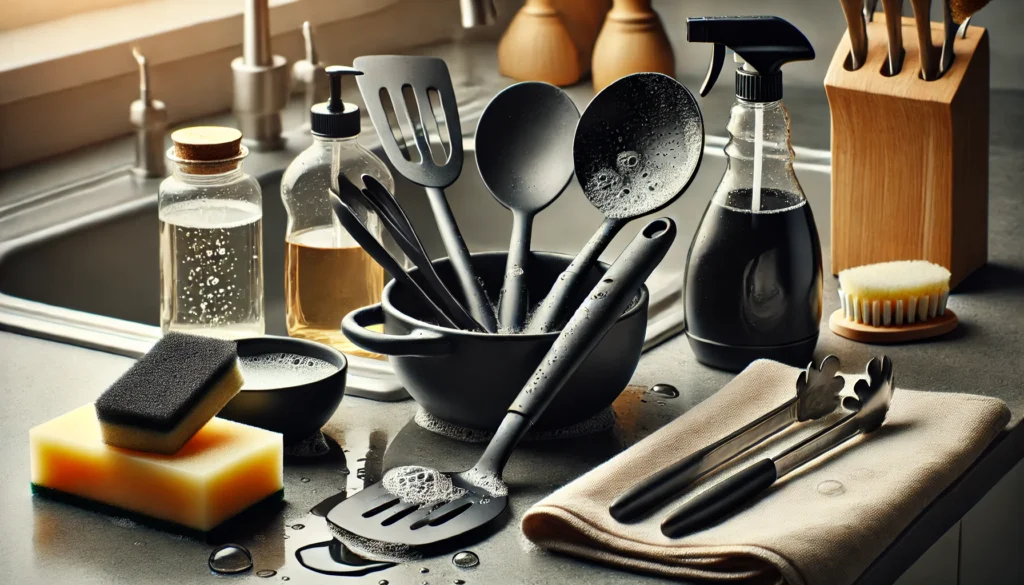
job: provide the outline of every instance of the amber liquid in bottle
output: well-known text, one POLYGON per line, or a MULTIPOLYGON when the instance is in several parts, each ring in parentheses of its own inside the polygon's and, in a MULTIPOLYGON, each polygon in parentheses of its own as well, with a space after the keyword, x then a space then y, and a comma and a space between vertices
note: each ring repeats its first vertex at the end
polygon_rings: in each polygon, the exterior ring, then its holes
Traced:
POLYGON ((325 226, 297 232, 288 236, 286 242, 285 275, 287 325, 288 335, 328 344, 347 354, 375 358, 383 356, 362 350, 347 339, 340 329, 343 317, 353 310, 380 302, 384 281, 384 270, 344 232, 339 235, 335 227, 325 226))

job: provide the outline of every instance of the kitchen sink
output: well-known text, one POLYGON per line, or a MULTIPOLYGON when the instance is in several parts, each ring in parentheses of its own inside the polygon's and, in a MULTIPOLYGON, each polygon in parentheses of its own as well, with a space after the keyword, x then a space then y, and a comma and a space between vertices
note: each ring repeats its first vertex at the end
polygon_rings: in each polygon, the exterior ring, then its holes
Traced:
MULTIPOLYGON (((159 335, 159 280, 156 191, 159 180, 136 181, 128 169, 122 168, 0 208, 0 327, 131 356, 142 355, 159 335)), ((680 232, 674 247, 648 282, 652 292, 647 348, 679 332, 683 326, 681 295, 682 276, 690 240, 724 169, 723 138, 709 137, 700 172, 684 196, 660 214, 675 218, 680 232)), ((251 154, 245 166, 262 184, 266 317, 267 333, 285 335, 283 266, 286 217, 279 190, 283 168, 310 140, 296 131, 284 152, 251 154)), ((489 195, 476 170, 471 140, 467 140, 465 167, 461 177, 446 192, 470 251, 506 250, 511 232, 511 214, 489 195)), ((575 254, 603 220, 601 214, 589 204, 575 180, 563 195, 535 219, 533 249, 575 254)), ((382 399, 399 399, 405 396, 386 362, 362 358, 351 359, 350 393, 382 399)), ((828 152, 801 151, 797 168, 822 232, 828 231, 828 152)), ((445 255, 422 188, 396 176, 396 196, 419 231, 430 256, 445 255)), ((635 221, 617 237, 602 258, 611 262, 646 221, 635 221)))

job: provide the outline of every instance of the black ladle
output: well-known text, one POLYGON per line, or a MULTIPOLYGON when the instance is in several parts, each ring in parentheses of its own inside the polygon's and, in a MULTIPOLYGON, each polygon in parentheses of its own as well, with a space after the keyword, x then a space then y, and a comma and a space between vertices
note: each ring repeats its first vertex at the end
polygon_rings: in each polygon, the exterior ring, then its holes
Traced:
POLYGON ((576 130, 573 148, 576 176, 588 200, 604 214, 605 220, 599 229, 555 283, 528 324, 527 330, 532 333, 558 330, 573 309, 570 303, 579 287, 581 278, 598 259, 612 239, 629 221, 664 208, 676 200, 691 183, 702 161, 704 142, 704 127, 701 112, 692 94, 681 84, 672 78, 658 73, 637 73, 619 79, 597 94, 583 113, 576 130))
POLYGON ((516 445, 556 396, 570 376, 577 370, 636 297, 638 290, 668 252, 676 234, 676 226, 671 219, 663 218, 651 222, 627 247, 598 282, 561 333, 508 410, 498 429, 479 460, 472 469, 458 473, 422 469, 420 482, 433 480, 435 485, 449 481, 461 492, 449 501, 439 504, 404 500, 388 491, 381 482, 367 487, 336 506, 326 515, 329 526, 339 533, 376 541, 416 547, 430 547, 481 528, 498 517, 508 506, 508 494, 489 490, 484 484, 501 485, 502 472, 516 445))
POLYGON ((496 200, 513 213, 513 226, 498 313, 499 324, 503 330, 519 331, 524 325, 528 303, 526 287, 533 217, 554 201, 565 189, 573 175, 572 143, 575 128, 580 116, 577 107, 562 90, 550 84, 539 82, 523 82, 510 86, 493 97, 481 115, 475 134, 477 164, 482 180, 496 200))

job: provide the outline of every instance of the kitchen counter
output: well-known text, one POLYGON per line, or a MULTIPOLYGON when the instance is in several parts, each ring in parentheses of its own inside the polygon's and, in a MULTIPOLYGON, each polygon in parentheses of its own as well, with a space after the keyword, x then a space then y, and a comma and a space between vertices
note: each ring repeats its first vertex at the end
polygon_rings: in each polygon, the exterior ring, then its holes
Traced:
MULTIPOLYGON (((683 338, 676 337, 645 354, 632 382, 640 387, 666 381, 680 389, 680 397, 660 404, 636 388, 627 389, 615 404, 615 428, 585 438, 526 443, 515 453, 505 474, 512 490, 511 511, 504 528, 472 548, 481 558, 479 568, 457 570, 444 556, 346 580, 316 575, 296 565, 295 549, 328 538, 322 520, 307 513, 315 504, 342 489, 357 490, 389 467, 417 461, 443 469, 463 469, 476 459, 483 446, 457 443, 425 432, 411 421, 417 407, 413 402, 381 403, 348 396, 325 429, 333 450, 321 458, 289 460, 285 470, 286 504, 281 513, 232 537, 252 549, 256 570, 271 569, 277 574, 261 581, 254 572, 241 580, 273 582, 287 577, 294 583, 451 583, 458 578, 473 583, 661 583, 661 579, 614 570, 537 550, 518 531, 518 521, 531 504, 665 424, 715 392, 733 376, 698 365, 683 338)), ((882 348, 856 344, 833 335, 827 328, 828 315, 837 307, 836 280, 826 275, 825 311, 816 357, 834 353, 842 358, 845 372, 858 373, 869 357, 884 352, 894 360, 899 387, 989 395, 1005 400, 1013 414, 1009 426, 979 461, 917 520, 861 578, 863 583, 892 582, 968 510, 1024 456, 1024 361, 1020 356, 1024 340, 1024 210, 1019 201, 1019 187, 1024 181, 1024 139, 1017 132, 1024 122, 1024 92, 993 92, 991 114, 989 264, 967 280, 949 300, 962 321, 958 330, 945 337, 920 344, 882 348)), ((127 358, 0 331, 0 391, 5 399, 0 418, 3 440, 0 450, 0 516, 5 527, 0 536, 0 581, 22 583, 214 583, 206 564, 212 546, 143 528, 129 522, 32 497, 29 488, 28 429, 91 400, 133 363, 127 358)), ((802 147, 828 148, 828 111, 821 88, 787 88, 786 102, 792 115, 794 141, 802 147)), ((722 134, 730 103, 729 83, 721 83, 714 93, 701 101, 709 134, 722 134)), ((573 88, 572 95, 584 104, 590 86, 573 88)), ((819 224, 827 222, 828 208, 813 208, 819 224)), ((22 176, 0 180, 0 187, 20 183, 22 176)))

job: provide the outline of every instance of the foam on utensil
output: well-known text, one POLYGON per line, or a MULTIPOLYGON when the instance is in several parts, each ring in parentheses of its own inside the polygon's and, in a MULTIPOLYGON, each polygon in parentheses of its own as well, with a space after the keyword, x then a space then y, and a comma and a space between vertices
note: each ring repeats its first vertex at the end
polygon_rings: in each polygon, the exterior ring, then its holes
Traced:
MULTIPOLYGON (((568 426, 556 429, 534 430, 529 431, 523 438, 524 442, 575 438, 600 432, 613 428, 615 421, 614 411, 609 407, 590 418, 568 426)), ((461 426, 444 420, 428 412, 420 406, 414 417, 415 423, 422 428, 437 434, 456 440, 469 443, 483 443, 489 441, 493 436, 493 432, 461 426)))
POLYGON ((489 472, 481 471, 475 467, 461 475, 465 480, 477 487, 485 491, 494 498, 508 496, 508 485, 498 476, 489 472))
POLYGON ((243 390, 262 390, 288 387, 312 383, 326 378, 337 372, 338 368, 326 361, 316 358, 287 353, 271 353, 238 358, 244 381, 243 390))
POLYGON ((391 469, 384 476, 382 480, 382 486, 391 494, 401 499, 403 503, 429 506, 447 503, 465 495, 466 490, 454 485, 449 475, 430 468, 419 466, 403 466, 391 469))

